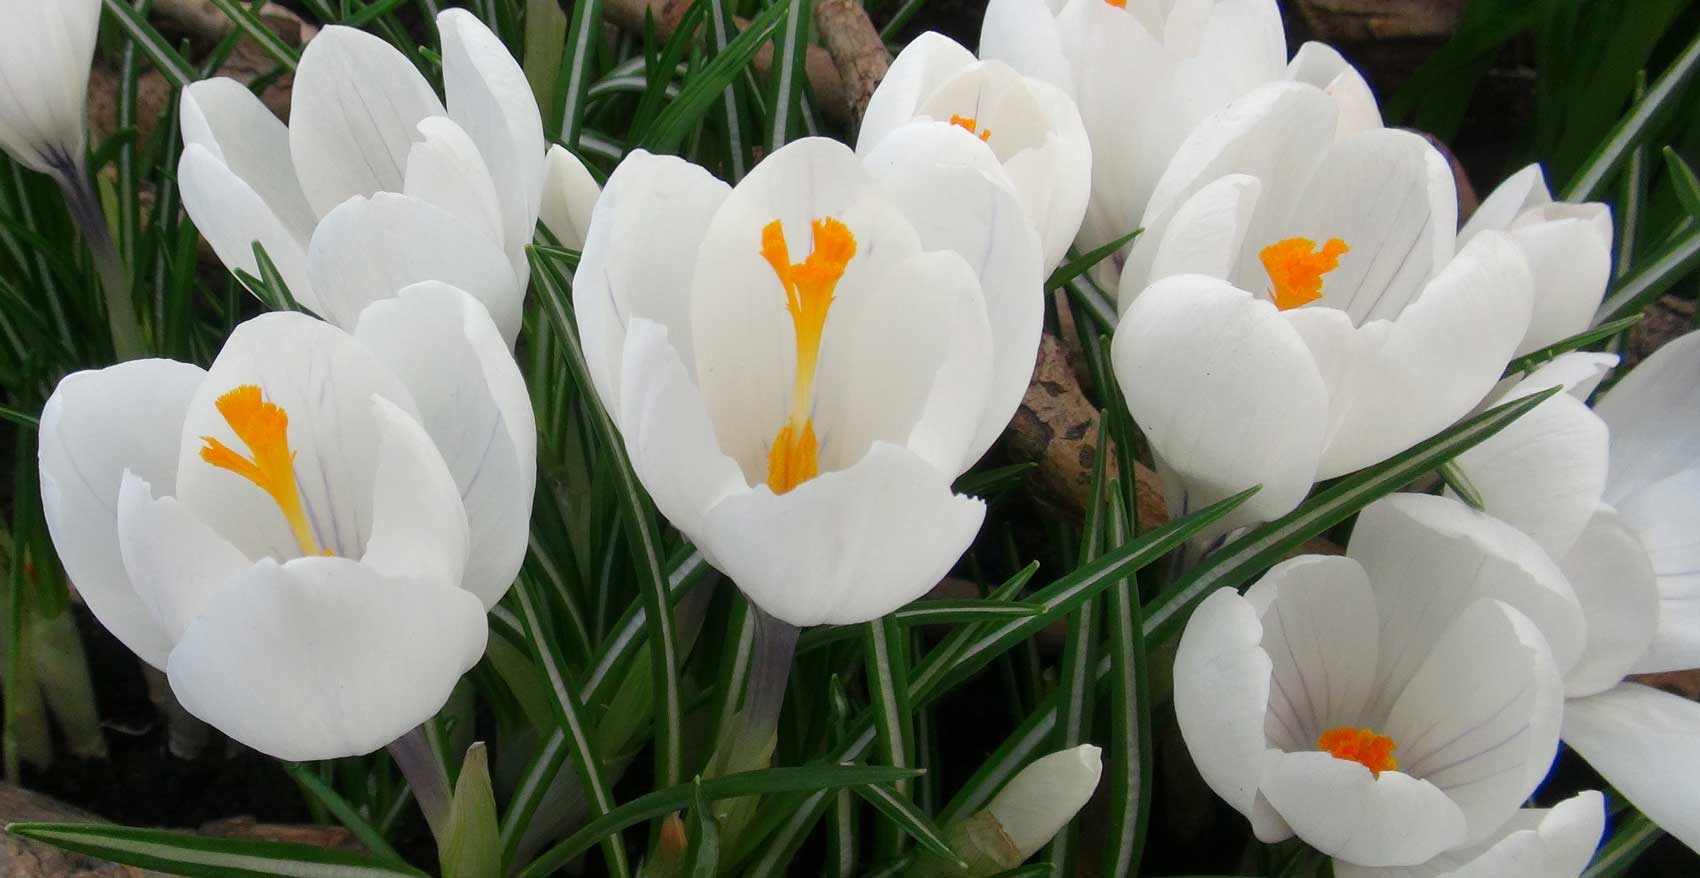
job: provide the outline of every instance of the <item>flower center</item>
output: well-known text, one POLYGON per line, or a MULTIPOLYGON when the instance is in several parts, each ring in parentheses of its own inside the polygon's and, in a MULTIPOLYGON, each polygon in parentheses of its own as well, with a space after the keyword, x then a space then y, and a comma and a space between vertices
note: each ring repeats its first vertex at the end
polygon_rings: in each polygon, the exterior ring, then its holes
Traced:
POLYGON ((1320 298, 1324 275, 1338 267, 1340 257, 1349 251, 1349 246, 1340 238, 1329 238, 1318 252, 1315 241, 1300 236, 1281 240, 1262 249, 1259 255, 1271 281, 1270 295, 1275 305, 1282 310, 1296 308, 1320 298))
POLYGON ((308 523, 293 471, 293 454, 289 449, 287 437, 288 414, 282 407, 264 400, 261 389, 255 385, 241 385, 217 398, 216 408, 252 455, 246 458, 214 437, 202 436, 201 458, 213 466, 230 471, 248 480, 263 490, 277 503, 305 555, 332 555, 330 550, 321 550, 308 523))
POLYGON ((1107 4, 1117 8, 1125 9, 1127 5, 1127 0, 1104 0, 1107 4))
POLYGON ((802 263, 791 263, 781 221, 773 220, 762 229, 761 252, 785 289, 787 310, 793 322, 797 363, 790 411, 786 422, 778 432, 769 453, 768 485, 777 494, 785 493, 818 474, 818 446, 811 418, 813 386, 824 326, 837 283, 856 252, 856 240, 847 225, 831 217, 812 221, 812 251, 802 263))
POLYGON ((988 141, 992 133, 989 129, 982 131, 978 130, 977 118, 958 115, 953 114, 949 120, 950 124, 963 128, 972 134, 976 134, 983 142, 988 141))
POLYGON ((1399 764, 1393 754, 1397 744, 1391 737, 1380 735, 1370 729, 1349 727, 1334 727, 1323 732, 1316 743, 1318 749, 1329 753, 1337 758, 1362 764, 1378 777, 1382 771, 1397 770, 1399 764))

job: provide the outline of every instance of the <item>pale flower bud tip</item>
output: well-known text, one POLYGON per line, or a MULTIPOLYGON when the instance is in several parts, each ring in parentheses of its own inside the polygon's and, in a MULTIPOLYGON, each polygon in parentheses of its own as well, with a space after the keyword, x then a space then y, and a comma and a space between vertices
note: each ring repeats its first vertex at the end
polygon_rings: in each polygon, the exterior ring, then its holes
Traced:
POLYGON ((1093 745, 1087 744, 1045 756, 1026 767, 996 796, 987 808, 1024 859, 1036 852, 1054 837, 1090 799, 1098 784, 1102 772, 1101 749, 1093 745))

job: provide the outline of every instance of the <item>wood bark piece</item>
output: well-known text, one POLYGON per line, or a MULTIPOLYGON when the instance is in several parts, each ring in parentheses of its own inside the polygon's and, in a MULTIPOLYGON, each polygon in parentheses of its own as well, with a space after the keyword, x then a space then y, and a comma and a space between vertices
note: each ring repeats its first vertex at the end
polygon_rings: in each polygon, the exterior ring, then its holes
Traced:
POLYGON ((857 0, 815 0, 815 15, 817 27, 842 83, 843 96, 850 119, 860 122, 875 89, 890 67, 890 56, 882 39, 857 0))
MULTIPOLYGON (((1038 494, 1076 518, 1082 516, 1090 497, 1100 418, 1099 412, 1087 397, 1069 364, 1061 342, 1047 332, 1041 339, 1035 373, 1005 436, 1006 450, 1015 460, 1039 464, 1030 481, 1038 494)), ((1169 516, 1156 473, 1135 462, 1139 529, 1143 531, 1168 523, 1169 516)), ((1119 474, 1113 453, 1108 462, 1110 476, 1119 474)))
MULTIPOLYGON (((604 0, 603 15, 606 20, 631 33, 642 33, 646 16, 652 16, 657 37, 664 41, 673 34, 691 4, 691 0, 604 0)), ((842 123, 850 120, 849 105, 846 100, 844 86, 832 59, 823 48, 810 46, 806 60, 805 69, 818 107, 831 118, 842 123)), ((757 74, 766 77, 772 65, 773 46, 770 41, 755 55, 754 64, 757 74)), ((740 29, 747 27, 748 21, 740 18, 736 21, 740 29)))
POLYGON ((1467 0, 1296 0, 1295 6, 1315 37, 1323 42, 1348 44, 1412 40, 1427 41, 1444 40, 1454 32, 1467 0))

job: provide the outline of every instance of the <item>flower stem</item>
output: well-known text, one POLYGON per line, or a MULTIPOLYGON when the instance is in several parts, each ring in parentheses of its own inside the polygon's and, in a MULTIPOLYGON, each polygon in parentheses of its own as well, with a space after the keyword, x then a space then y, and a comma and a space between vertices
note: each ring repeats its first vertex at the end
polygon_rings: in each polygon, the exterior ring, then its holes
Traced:
POLYGON ((55 164, 55 176, 65 196, 70 214, 81 230, 91 253, 103 289, 110 334, 116 359, 125 361, 142 357, 146 352, 132 296, 130 274, 117 249, 89 174, 83 161, 68 161, 55 164))

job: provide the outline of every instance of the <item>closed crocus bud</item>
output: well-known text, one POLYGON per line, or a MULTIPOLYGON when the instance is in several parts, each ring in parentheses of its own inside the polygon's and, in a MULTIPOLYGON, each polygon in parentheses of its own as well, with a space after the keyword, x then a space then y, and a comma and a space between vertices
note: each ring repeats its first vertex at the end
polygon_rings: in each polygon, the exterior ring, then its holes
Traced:
POLYGON ((0 0, 0 68, 0 148, 26 167, 68 179, 80 173, 86 144, 85 113, 87 85, 101 12, 101 0, 62 0, 45 6, 35 0, 0 0))
POLYGON ((1059 264, 1079 229, 1090 191, 1092 154, 1081 118, 1069 93, 1039 78, 1025 76, 1000 61, 979 61, 970 51, 941 34, 928 32, 915 39, 899 54, 872 97, 858 133, 857 152, 867 156, 898 127, 909 124, 955 124, 980 139, 995 162, 1005 169, 1043 245, 1047 273, 1059 264))
POLYGON ((535 467, 535 425, 518 369, 485 310, 462 291, 427 283, 367 308, 353 334, 302 314, 263 315, 238 326, 210 368, 150 358, 65 377, 45 407, 40 428, 41 490, 47 525, 64 565, 96 618, 145 661, 166 671, 174 693, 188 711, 257 751, 295 761, 363 754, 386 745, 440 710, 457 679, 483 655, 487 610, 506 592, 524 554, 535 467))
POLYGON ((602 190, 578 156, 559 145, 553 145, 546 156, 546 171, 541 204, 540 221, 564 248, 577 250, 582 249, 596 202, 602 190))
POLYGON ((1332 864, 1335 878, 1577 878, 1587 867, 1604 833, 1606 813, 1602 794, 1589 790, 1576 795, 1549 809, 1521 809, 1487 841, 1445 853, 1417 866, 1382 868, 1358 866, 1338 859, 1332 864))
POLYGON ((1605 293, 1610 276, 1613 226, 1610 208, 1598 202, 1574 203, 1553 201, 1540 165, 1529 165, 1509 178, 1486 198, 1458 235, 1461 245, 1480 232, 1494 230, 1507 232, 1524 252, 1533 273, 1535 298, 1531 323, 1516 351, 1519 355, 1542 348, 1587 330, 1605 293))
POLYGON ((441 281, 466 291, 486 307, 510 347, 517 336, 529 273, 525 250, 532 240, 542 198, 545 144, 539 112, 521 68, 490 30, 466 10, 450 9, 439 16, 446 104, 405 56, 383 39, 346 26, 327 27, 307 45, 296 73, 289 126, 285 127, 244 85, 223 77, 194 83, 183 92, 182 130, 185 146, 179 170, 185 208, 226 266, 257 273, 254 243, 261 243, 298 303, 345 329, 352 329, 365 306, 421 281, 441 281))
POLYGON ((634 468, 661 511, 764 611, 791 625, 850 624, 877 618, 922 595, 954 564, 975 536, 984 515, 983 502, 953 493, 951 482, 977 460, 1009 421, 1031 376, 1041 318, 1042 267, 1038 239, 1001 172, 975 136, 955 126, 904 126, 863 161, 837 141, 807 137, 773 152, 733 188, 683 160, 635 151, 617 167, 596 206, 572 294, 594 390, 623 433, 634 468))
POLYGON ((1025 860, 1045 846, 1088 802, 1096 789, 1102 772, 1101 751, 1097 746, 1085 744, 1040 758, 1019 772, 993 799, 985 810, 995 819, 1018 853, 1017 863, 1025 860))
POLYGON ((1174 698, 1178 723, 1193 760, 1212 789, 1249 820, 1256 837, 1269 844, 1295 836, 1339 861, 1365 867, 1417 866, 1449 852, 1490 843, 1545 777, 1556 752, 1563 701, 1562 668, 1575 663, 1585 639, 1582 609, 1563 574, 1534 542, 1509 526, 1449 499, 1400 493, 1371 505, 1361 514, 1345 556, 1301 556, 1278 565, 1242 595, 1225 588, 1207 598, 1189 620, 1176 654, 1174 698))

